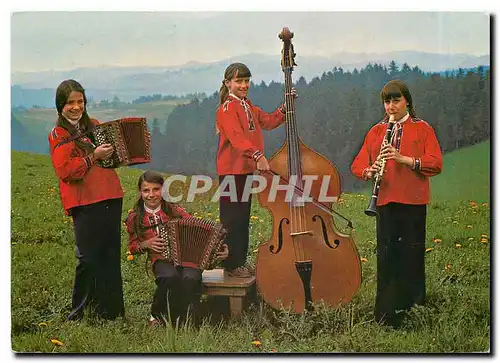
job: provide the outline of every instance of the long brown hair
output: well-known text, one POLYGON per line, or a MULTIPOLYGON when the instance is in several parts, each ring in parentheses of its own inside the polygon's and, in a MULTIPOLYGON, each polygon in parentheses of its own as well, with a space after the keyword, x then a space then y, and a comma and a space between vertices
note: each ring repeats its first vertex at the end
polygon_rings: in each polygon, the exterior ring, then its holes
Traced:
MULTIPOLYGON (((71 136, 75 135, 78 131, 62 114, 63 109, 66 104, 71 92, 75 91, 82 93, 84 101, 84 110, 81 119, 79 120, 80 130, 83 133, 91 131, 94 126, 87 112, 87 100, 84 88, 76 81, 71 78, 60 83, 56 90, 55 103, 58 114, 58 118, 56 125, 65 129, 69 132, 71 136)), ((77 147, 87 152, 92 152, 94 149, 93 145, 76 138, 75 143, 77 147)))
POLYGON ((241 63, 231 63, 226 69, 224 73, 224 79, 222 80, 222 84, 219 91, 219 104, 222 105, 227 99, 229 94, 229 90, 225 84, 226 81, 229 81, 236 77, 243 77, 241 78, 251 77, 251 73, 249 69, 245 64, 241 63))
MULTIPOLYGON (((136 214, 132 227, 133 231, 137 236, 142 237, 146 229, 143 223, 144 216, 145 210, 144 205, 144 201, 140 195, 134 206, 133 210, 136 214)), ((159 173, 154 171, 148 170, 141 175, 138 180, 138 189, 140 193, 143 182, 145 182, 163 185, 164 184, 164 180, 163 176, 159 173)), ((161 204, 161 208, 169 218, 179 218, 181 217, 179 213, 177 213, 173 207, 173 203, 167 202, 162 197, 161 204)))
MULTIPOLYGON (((411 94, 408 87, 405 82, 398 79, 390 81, 386 83, 382 90, 380 95, 382 103, 390 100, 396 98, 404 97, 408 104, 408 113, 413 119, 417 119, 413 103, 411 94)), ((388 115, 384 113, 384 120, 388 119, 388 115)))

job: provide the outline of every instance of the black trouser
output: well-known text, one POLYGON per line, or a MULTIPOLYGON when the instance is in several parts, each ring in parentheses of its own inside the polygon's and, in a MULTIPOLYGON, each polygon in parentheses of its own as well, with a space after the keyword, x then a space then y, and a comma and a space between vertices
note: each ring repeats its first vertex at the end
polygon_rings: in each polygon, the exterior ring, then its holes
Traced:
POLYGON ((377 219, 377 290, 375 308, 375 320, 381 322, 385 322, 396 327, 400 325, 403 315, 396 310, 406 310, 414 304, 425 304, 425 263, 426 205, 408 205, 397 203, 390 203, 377 208, 379 215, 377 219))
POLYGON ((188 312, 192 313, 200 299, 201 293, 202 272, 198 269, 180 266, 176 267, 170 262, 163 260, 156 260, 153 266, 153 270, 156 278, 155 280, 157 287, 153 299, 151 310, 151 315, 158 319, 170 321, 174 323, 179 318, 182 323, 188 312))
POLYGON ((226 269, 233 269, 244 265, 246 262, 249 244, 249 225, 251 206, 251 193, 247 201, 241 201, 243 191, 247 177, 253 174, 245 174, 243 175, 227 175, 219 177, 219 184, 221 184, 225 178, 235 177, 235 181, 237 196, 237 201, 232 202, 228 196, 224 196, 220 197, 220 220, 223 226, 228 232, 226 239, 226 243, 229 248, 229 254, 228 258, 224 260, 223 264, 226 269))
POLYGON ((72 310, 68 316, 68 320, 78 319, 82 317, 84 308, 88 306, 95 310, 99 317, 107 319, 114 319, 118 316, 124 316, 123 291, 120 264, 122 198, 106 200, 88 205, 72 208, 72 214, 76 243, 76 255, 79 261, 76 268, 72 300, 72 310))

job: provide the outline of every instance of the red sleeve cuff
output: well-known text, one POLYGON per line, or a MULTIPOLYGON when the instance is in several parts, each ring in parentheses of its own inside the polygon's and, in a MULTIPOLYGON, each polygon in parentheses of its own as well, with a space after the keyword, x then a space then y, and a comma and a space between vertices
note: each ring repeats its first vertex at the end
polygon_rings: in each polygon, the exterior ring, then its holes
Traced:
POLYGON ((259 159, 264 156, 262 152, 258 150, 254 152, 251 157, 252 157, 255 162, 258 162, 259 159))
POLYGON ((413 170, 420 171, 421 169, 421 159, 419 158, 414 158, 413 170))

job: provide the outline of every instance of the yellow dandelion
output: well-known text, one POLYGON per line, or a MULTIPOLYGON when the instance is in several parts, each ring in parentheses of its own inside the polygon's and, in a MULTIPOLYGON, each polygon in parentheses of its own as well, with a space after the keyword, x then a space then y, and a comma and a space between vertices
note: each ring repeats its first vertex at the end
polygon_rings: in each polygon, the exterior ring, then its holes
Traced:
POLYGON ((220 219, 218 218, 216 218, 216 222, 220 222, 220 219))
POLYGON ((40 327, 46 327, 49 325, 45 322, 41 322, 37 325, 40 327))
POLYGON ((134 260, 134 256, 132 255, 128 255, 127 258, 128 261, 130 261, 134 260))
POLYGON ((488 235, 486 234, 481 234, 481 238, 488 238, 488 235))
POLYGON ((259 347, 263 344, 258 340, 253 340, 252 343, 253 346, 259 347))
POLYGON ((59 340, 55 338, 53 338, 49 340, 55 345, 58 346, 62 346, 64 345, 63 342, 62 342, 59 340))
POLYGON ((425 252, 429 252, 433 250, 433 248, 431 247, 427 248, 426 248, 425 252))
POLYGON ((361 260, 359 261, 364 262, 368 262, 368 259, 364 257, 363 257, 359 259, 361 260))
POLYGON ((458 243, 457 244, 456 242, 455 247, 458 248, 462 247, 462 245, 458 243))
POLYGON ((488 243, 488 239, 486 238, 481 238, 480 242, 483 243, 488 243))
POLYGON ((435 238, 434 241, 436 243, 440 243, 443 241, 439 238, 435 238))
POLYGON ((209 212, 208 211, 207 216, 212 216, 212 214, 213 213, 209 212))
POLYGON ((446 264, 448 265, 445 265, 444 269, 446 270, 451 269, 452 265, 450 264, 446 264))
POLYGON ((467 225, 466 227, 467 229, 471 229, 472 227, 472 225, 467 225))

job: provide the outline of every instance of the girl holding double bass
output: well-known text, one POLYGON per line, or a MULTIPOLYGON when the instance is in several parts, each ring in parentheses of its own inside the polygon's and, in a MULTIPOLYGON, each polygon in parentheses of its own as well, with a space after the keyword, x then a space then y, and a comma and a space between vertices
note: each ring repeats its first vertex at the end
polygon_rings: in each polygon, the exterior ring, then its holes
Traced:
MULTIPOLYGON (((264 154, 264 145, 262 129, 271 130, 280 126, 285 120, 286 106, 283 104, 272 113, 266 113, 248 99, 251 73, 248 67, 241 63, 232 63, 226 69, 219 93, 220 103, 216 113, 216 127, 219 138, 216 165, 216 170, 221 184, 233 178, 236 189, 237 201, 223 195, 220 199, 220 221, 228 231, 227 242, 231 253, 224 263, 225 268, 230 276, 239 277, 250 277, 254 269, 248 265, 246 261, 249 244, 249 227, 251 204, 251 194, 248 200, 242 200, 243 190, 248 179, 256 170, 265 171, 270 169, 269 164, 264 154)), ((295 88, 291 90, 296 97, 295 88)))

